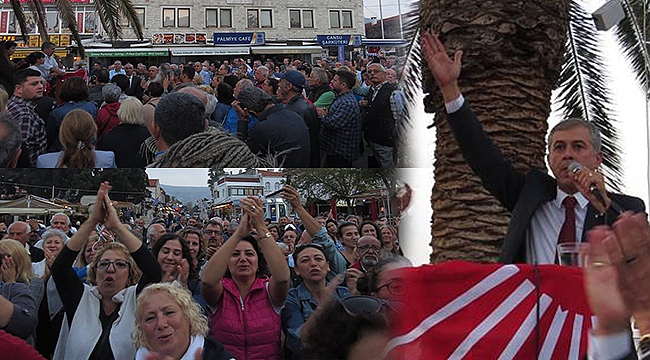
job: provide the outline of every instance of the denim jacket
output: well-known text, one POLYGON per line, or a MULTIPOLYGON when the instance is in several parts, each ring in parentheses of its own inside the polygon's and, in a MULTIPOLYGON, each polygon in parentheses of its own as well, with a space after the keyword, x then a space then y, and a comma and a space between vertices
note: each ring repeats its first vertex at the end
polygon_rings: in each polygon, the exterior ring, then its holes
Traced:
MULTIPOLYGON (((286 342, 285 347, 295 353, 299 353, 303 346, 301 339, 301 331, 302 327, 315 310, 318 304, 303 282, 295 288, 290 289, 283 309, 281 314, 282 320, 282 329, 286 337, 286 342)), ((351 296, 346 286, 337 286, 334 296, 335 300, 349 296, 351 296)))

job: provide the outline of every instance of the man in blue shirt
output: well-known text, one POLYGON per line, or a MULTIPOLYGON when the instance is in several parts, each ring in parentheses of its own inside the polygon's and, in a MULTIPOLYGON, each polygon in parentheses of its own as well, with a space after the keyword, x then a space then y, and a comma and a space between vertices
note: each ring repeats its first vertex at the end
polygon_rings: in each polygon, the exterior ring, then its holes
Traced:
POLYGON ((359 105, 352 91, 356 81, 356 75, 348 71, 339 70, 331 83, 337 96, 329 109, 317 108, 318 115, 322 117, 320 135, 321 150, 326 154, 325 167, 337 168, 346 167, 351 167, 352 163, 361 156, 362 125, 359 105))

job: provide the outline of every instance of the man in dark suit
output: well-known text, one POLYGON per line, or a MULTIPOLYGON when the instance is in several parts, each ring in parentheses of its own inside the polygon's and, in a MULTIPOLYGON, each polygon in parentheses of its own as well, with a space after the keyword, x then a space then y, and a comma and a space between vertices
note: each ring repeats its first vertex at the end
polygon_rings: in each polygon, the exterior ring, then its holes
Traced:
POLYGON ((373 154, 368 163, 381 168, 394 168, 394 135, 395 121, 391 105, 391 97, 396 88, 396 86, 387 82, 387 73, 385 67, 378 63, 374 63, 367 66, 368 77, 371 84, 371 90, 366 99, 359 101, 362 108, 363 136, 367 143, 373 154))
POLYGON ((44 252, 40 249, 29 245, 28 241, 31 230, 30 226, 26 222, 18 221, 14 222, 9 226, 8 231, 9 238, 19 241, 25 248, 31 259, 31 262, 38 262, 44 259, 44 252))
POLYGON ((501 251, 499 260, 504 263, 526 262, 535 264, 554 263, 556 258, 556 247, 565 221, 573 226, 572 241, 584 239, 588 230, 599 224, 612 224, 618 215, 612 202, 626 210, 642 213, 645 208, 642 200, 630 196, 608 193, 605 188, 603 175, 597 170, 602 161, 599 132, 591 123, 576 118, 562 122, 551 131, 548 142, 549 146, 548 163, 554 177, 548 176, 544 170, 534 169, 524 173, 518 172, 492 143, 476 117, 461 95, 457 80, 460 73, 462 51, 456 51, 453 62, 447 55, 443 46, 435 36, 427 33, 423 37, 423 54, 443 96, 451 127, 467 162, 481 179, 483 184, 511 213, 508 230, 501 251), (568 166, 574 162, 581 164, 582 169, 572 172, 568 166), (589 190, 593 183, 602 199, 589 190), (574 218, 569 222, 569 213, 574 218))
POLYGON ((129 84, 128 88, 123 92, 129 96, 133 96, 141 100, 144 92, 144 90, 141 85, 142 79, 137 74, 134 70, 134 66, 128 62, 124 67, 127 76, 129 80, 129 84))

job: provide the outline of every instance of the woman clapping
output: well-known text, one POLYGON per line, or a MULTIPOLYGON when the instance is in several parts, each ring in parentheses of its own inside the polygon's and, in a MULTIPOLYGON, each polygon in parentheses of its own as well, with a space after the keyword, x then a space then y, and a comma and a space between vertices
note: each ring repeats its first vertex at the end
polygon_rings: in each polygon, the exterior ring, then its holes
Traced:
POLYGON ((252 197, 240 200, 244 215, 237 230, 207 263, 202 276, 202 289, 204 298, 211 309, 211 335, 220 342, 239 359, 282 359, 282 354, 280 343, 280 313, 288 293, 290 281, 289 269, 284 256, 274 241, 265 224, 263 205, 260 199, 252 197), (257 230, 258 235, 250 235, 252 229, 257 230), (267 261, 271 277, 267 277, 267 261))

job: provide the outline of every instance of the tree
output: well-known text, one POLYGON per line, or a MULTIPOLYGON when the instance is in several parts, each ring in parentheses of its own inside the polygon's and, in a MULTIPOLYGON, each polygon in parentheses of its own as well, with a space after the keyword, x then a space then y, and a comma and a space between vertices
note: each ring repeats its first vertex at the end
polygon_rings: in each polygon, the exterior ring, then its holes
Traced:
POLYGON ((389 169, 326 169, 288 169, 286 174, 291 176, 291 185, 297 189, 308 198, 325 199, 335 198, 346 201, 348 208, 352 207, 354 199, 351 196, 357 195, 369 190, 384 186, 391 190, 388 186, 394 183, 393 171, 389 169))
MULTIPOLYGON (((122 27, 120 24, 122 18, 126 19, 132 27, 138 39, 143 40, 143 35, 142 26, 132 4, 131 0, 95 0, 95 6, 103 27, 112 41, 122 38, 122 27)), ((83 48, 80 37, 73 4, 70 0, 54 0, 56 8, 61 18, 62 26, 69 29, 83 57, 83 48)), ((42 0, 26 0, 30 10, 36 17, 40 34, 43 42, 50 40, 47 32, 45 7, 44 6, 42 0)), ((10 1, 24 41, 27 42, 27 24, 23 6, 19 0, 10 0, 10 1)))
POLYGON ((211 191, 212 191, 214 185, 218 180, 221 177, 226 174, 223 168, 218 169, 216 168, 211 168, 209 169, 208 170, 208 174, 209 178, 207 182, 209 186, 211 191))
MULTIPOLYGON (((608 112, 610 102, 598 46, 598 37, 591 17, 577 1, 557 0, 538 2, 525 2, 506 0, 485 3, 468 1, 430 0, 421 3, 421 28, 435 30, 448 50, 463 48, 464 56, 460 84, 462 92, 493 141, 516 168, 522 171, 535 167, 545 169, 545 138, 551 102, 551 90, 560 88, 558 102, 566 117, 577 116, 594 122, 603 135, 604 164, 609 186, 616 189, 620 182, 620 164, 617 154, 615 130, 608 112)), ((450 131, 440 96, 434 92, 424 100, 427 111, 436 113, 435 183, 432 198, 434 212, 432 228, 433 242, 432 262, 454 259, 495 261, 508 224, 508 214, 481 185, 480 181, 466 164, 450 131)), ((639 23, 642 18, 643 2, 623 0, 626 17, 617 30, 617 35, 644 89, 648 88, 646 61, 647 51, 639 23)), ((424 74, 425 88, 436 89, 429 75, 424 74)), ((413 82, 413 72, 406 76, 413 82)), ((418 61, 419 55, 416 49, 414 59, 418 61)))

